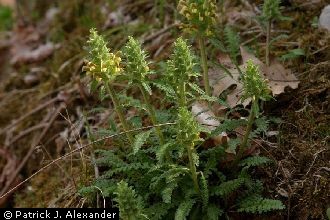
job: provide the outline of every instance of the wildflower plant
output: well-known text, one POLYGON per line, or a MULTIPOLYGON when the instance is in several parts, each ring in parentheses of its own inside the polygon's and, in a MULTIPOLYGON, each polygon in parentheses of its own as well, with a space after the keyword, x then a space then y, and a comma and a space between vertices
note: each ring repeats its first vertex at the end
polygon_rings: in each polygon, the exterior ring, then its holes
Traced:
MULTIPOLYGON (((150 71, 148 62, 146 60, 147 56, 146 51, 142 50, 141 45, 138 41, 131 37, 129 37, 128 41, 123 50, 123 54, 125 67, 125 72, 129 79, 129 83, 132 84, 137 85, 142 95, 153 125, 157 125, 157 120, 155 111, 154 107, 150 103, 150 99, 149 97, 152 93, 148 80, 147 76, 151 73, 150 71)), ((160 128, 156 126, 156 132, 158 136, 159 140, 162 145, 164 144, 164 137, 162 132, 160 128)))
MULTIPOLYGON (((173 52, 166 64, 166 70, 161 80, 162 84, 153 83, 170 97, 174 108, 163 110, 170 112, 175 125, 169 128, 163 133, 159 130, 155 132, 160 139, 159 143, 149 140, 151 130, 137 134, 133 147, 133 151, 128 151, 118 148, 107 150, 95 150, 95 164, 104 170, 100 178, 96 179, 91 187, 85 187, 80 190, 81 194, 89 197, 100 189, 105 197, 112 199, 120 209, 120 219, 190 219, 203 216, 203 219, 218 219, 227 211, 233 211, 253 213, 261 213, 285 208, 279 200, 264 199, 261 195, 263 189, 260 181, 254 179, 250 174, 252 168, 271 162, 268 158, 257 156, 243 157, 251 135, 255 135, 260 129, 253 130, 253 126, 259 115, 259 100, 267 100, 271 98, 266 82, 262 78, 257 67, 250 60, 247 64, 246 72, 242 76, 244 93, 242 99, 252 98, 252 106, 248 121, 244 120, 226 119, 209 135, 217 135, 224 131, 233 132, 237 127, 248 126, 242 141, 238 138, 211 148, 205 148, 201 147, 205 140, 201 138, 201 133, 205 132, 195 119, 189 108, 190 102, 196 98, 194 91, 203 96, 208 96, 193 82, 199 75, 196 69, 196 63, 190 47, 185 40, 179 38, 175 41, 173 52), (226 150, 228 146, 239 149, 232 166, 219 166, 221 162, 226 161, 226 150)), ((155 114, 155 110, 150 101, 150 96, 152 92, 148 75, 152 73, 147 60, 147 54, 142 48, 140 43, 130 36, 127 43, 122 50, 123 61, 118 58, 109 63, 108 59, 114 59, 107 48, 103 39, 92 29, 89 44, 89 53, 90 57, 84 69, 103 87, 106 83, 109 87, 118 74, 123 74, 127 77, 130 84, 138 87, 143 97, 144 104, 154 125, 158 124, 155 114)), ((118 101, 113 90, 109 89, 109 93, 114 103, 118 101)))
MULTIPOLYGON (((128 124, 124 116, 123 110, 120 104, 117 96, 111 84, 118 75, 122 73, 121 63, 121 59, 119 53, 115 54, 110 52, 103 37, 99 35, 95 29, 91 29, 89 39, 87 42, 88 46, 87 47, 88 55, 89 53, 87 64, 83 68, 87 75, 90 75, 92 78, 92 87, 96 87, 98 84, 102 84, 100 88, 102 93, 104 93, 104 90, 109 94, 112 100, 116 112, 124 129, 126 132, 130 129, 128 124)), ((127 132, 127 137, 130 142, 133 143, 133 138, 131 134, 127 132)))
POLYGON ((183 27, 187 32, 192 34, 192 35, 197 37, 200 49, 201 55, 201 60, 203 71, 204 88, 207 95, 211 97, 211 92, 209 84, 208 73, 208 67, 206 50, 205 45, 205 39, 213 35, 214 31, 217 21, 217 9, 215 0, 180 0, 178 4, 178 8, 179 14, 181 14, 184 19, 183 27))
POLYGON ((274 20, 279 20, 288 19, 284 17, 281 14, 279 6, 280 6, 281 0, 265 0, 263 6, 262 14, 261 18, 266 24, 266 65, 269 66, 270 62, 269 58, 270 52, 271 40, 271 25, 274 20))
POLYGON ((242 100, 250 98, 252 99, 252 105, 249 116, 248 121, 247 127, 241 145, 239 149, 239 153, 237 155, 236 162, 240 160, 246 148, 248 141, 249 136, 255 119, 259 113, 259 100, 267 101, 272 98, 270 94, 271 92, 265 79, 262 78, 259 70, 258 66, 254 64, 252 60, 249 60, 247 63, 246 71, 242 78, 243 87, 243 91, 242 100))

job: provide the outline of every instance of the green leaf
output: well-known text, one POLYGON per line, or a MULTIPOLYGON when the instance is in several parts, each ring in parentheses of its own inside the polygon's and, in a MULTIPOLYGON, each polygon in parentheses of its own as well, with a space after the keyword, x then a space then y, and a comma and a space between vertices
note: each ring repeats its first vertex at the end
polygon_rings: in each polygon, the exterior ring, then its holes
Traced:
POLYGON ((205 94, 204 90, 202 90, 199 86, 194 83, 188 83, 188 84, 190 87, 191 88, 195 91, 200 95, 204 95, 205 94))
POLYGON ((237 65, 238 64, 237 57, 239 56, 240 52, 240 40, 238 35, 231 27, 227 26, 225 28, 225 35, 227 50, 233 63, 237 65))
POLYGON ((207 208, 207 218, 204 219, 211 220, 218 220, 220 215, 221 216, 222 216, 224 212, 223 210, 218 207, 220 205, 210 204, 207 208))
POLYGON ((261 156, 254 156, 247 158, 243 160, 239 163, 239 167, 240 166, 248 168, 263 165, 261 164, 265 164, 271 162, 271 160, 269 158, 261 156))
POLYGON ((235 139, 230 139, 228 143, 228 149, 227 147, 226 152, 228 152, 236 154, 236 150, 237 146, 241 143, 241 140, 237 138, 235 139))
POLYGON ((281 201, 277 200, 267 199, 256 196, 252 196, 254 197, 249 197, 246 199, 245 199, 239 203, 239 207, 238 211, 240 212, 255 213, 259 213, 259 214, 270 211, 275 210, 281 210, 285 208, 285 207, 281 201))
POLYGON ((161 192, 163 201, 166 203, 171 203, 172 194, 173 190, 178 187, 178 186, 177 182, 172 182, 168 184, 167 184, 165 189, 161 192))
POLYGON ((201 171, 200 182, 201 194, 202 198, 203 210, 205 210, 207 208, 209 200, 209 198, 208 183, 204 176, 202 172, 201 171))
POLYGON ((305 56, 305 51, 303 49, 299 48, 291 50, 286 54, 281 56, 281 60, 285 61, 286 60, 293 59, 297 58, 301 56, 305 56))
POLYGON ((167 143, 163 145, 159 147, 159 148, 156 152, 156 157, 159 163, 163 163, 165 160, 165 156, 167 153, 170 146, 171 148, 171 144, 173 143, 167 143))
POLYGON ((239 179, 230 180, 226 182, 224 182, 217 186, 212 188, 211 192, 211 196, 212 195, 220 196, 224 198, 229 194, 233 192, 239 188, 245 181, 245 179, 243 178, 237 178, 239 179))
POLYGON ((196 201, 192 199, 187 199, 189 200, 183 200, 180 204, 175 214, 175 220, 185 220, 186 218, 189 214, 192 208, 196 201))
POLYGON ((149 94, 150 95, 152 95, 152 89, 151 88, 147 83, 143 82, 142 81, 142 85, 144 88, 149 94))
POLYGON ((224 52, 226 51, 226 49, 223 43, 219 40, 215 38, 210 38, 209 40, 212 45, 224 52))
POLYGON ((133 153, 136 154, 140 149, 145 142, 146 142, 150 135, 152 131, 153 130, 149 130, 145 132, 143 132, 135 136, 135 141, 133 147, 133 153))

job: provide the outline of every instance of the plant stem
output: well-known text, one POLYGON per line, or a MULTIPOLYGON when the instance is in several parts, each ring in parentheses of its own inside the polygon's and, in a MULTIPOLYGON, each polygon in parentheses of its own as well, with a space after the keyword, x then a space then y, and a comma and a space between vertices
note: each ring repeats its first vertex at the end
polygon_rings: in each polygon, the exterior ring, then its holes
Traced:
MULTIPOLYGON (((122 124, 124 131, 126 132, 131 129, 129 127, 129 126, 126 120, 125 119, 122 108, 120 104, 116 95, 116 94, 113 89, 109 83, 105 83, 106 88, 111 98, 114 105, 115 110, 118 116, 120 121, 122 124)), ((130 133, 126 133, 127 137, 131 145, 132 144, 134 143, 134 139, 132 135, 130 133)))
POLYGON ((246 149, 247 144, 249 136, 251 132, 253 123, 254 123, 255 115, 254 108, 255 110, 255 105, 259 104, 258 103, 258 100, 254 100, 252 104, 249 117, 248 119, 248 123, 246 129, 242 142, 240 146, 239 151, 234 162, 234 164, 237 164, 243 156, 244 152, 246 149))
POLYGON ((203 72, 204 87, 206 94, 206 95, 211 96, 210 88, 209 84, 208 73, 208 69, 207 58, 206 54, 204 38, 199 36, 198 41, 201 53, 202 64, 203 72))
MULTIPOLYGON (((148 95, 145 90, 140 84, 139 87, 139 88, 143 96, 144 101, 147 106, 151 121, 152 121, 153 125, 157 125, 157 121, 155 111, 153 107, 150 103, 150 101, 148 95)), ((164 137, 162 132, 160 128, 159 127, 155 127, 157 135, 159 139, 161 145, 165 144, 164 143, 164 137)))
POLYGON ((185 82, 179 82, 179 106, 182 107, 186 107, 186 101, 185 92, 186 94, 185 82))
POLYGON ((200 191, 198 181, 196 168, 193 158, 193 152, 194 146, 192 145, 187 145, 187 149, 189 161, 189 167, 191 174, 194 185, 194 187, 197 193, 200 194, 200 191))
POLYGON ((266 32, 267 30, 266 37, 266 65, 269 66, 270 64, 269 56, 270 54, 270 45, 271 29, 271 21, 270 19, 267 23, 266 32))

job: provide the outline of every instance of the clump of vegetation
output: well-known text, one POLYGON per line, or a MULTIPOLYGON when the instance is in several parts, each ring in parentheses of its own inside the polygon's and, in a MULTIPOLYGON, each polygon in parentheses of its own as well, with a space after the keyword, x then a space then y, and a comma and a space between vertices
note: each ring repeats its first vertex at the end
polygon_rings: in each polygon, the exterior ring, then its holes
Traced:
POLYGON ((3 7, 0 3, 0 31, 9 30, 12 26, 13 21, 12 18, 12 9, 10 7, 4 6, 3 7))
MULTIPOLYGON (((123 149, 117 148, 109 150, 96 150, 96 164, 100 167, 104 167, 105 173, 90 186, 85 187, 80 190, 82 195, 95 198, 96 189, 101 189, 104 196, 114 199, 120 209, 121 219, 182 219, 205 216, 203 219, 218 219, 234 210, 239 212, 260 213, 284 208, 283 204, 277 200, 262 198, 262 183, 251 176, 253 168, 271 162, 268 158, 259 156, 245 156, 244 153, 250 142, 250 137, 256 135, 267 127, 252 129, 256 118, 260 119, 259 100, 267 100, 271 97, 266 83, 261 77, 257 68, 250 60, 247 65, 247 69, 243 75, 244 91, 243 99, 252 99, 252 106, 248 120, 238 119, 225 119, 217 129, 211 133, 199 125, 190 110, 190 101, 198 99, 214 100, 202 91, 194 81, 198 75, 195 67, 196 60, 186 41, 179 37, 174 44, 173 53, 167 63, 166 72, 161 75, 161 80, 152 84, 162 90, 173 105, 168 109, 160 109, 170 114, 169 120, 174 120, 174 125, 154 132, 160 141, 154 141, 151 130, 138 133, 135 137, 128 136, 129 143, 132 147, 123 149), (201 147, 205 140, 201 138, 201 132, 206 133, 208 138, 224 131, 233 131, 240 126, 246 126, 246 130, 242 141, 237 137, 229 142, 207 149, 201 147), (221 168, 218 163, 228 160, 225 151, 229 144, 234 150, 238 147, 238 152, 234 161, 221 168)), ((110 53, 103 38, 92 29, 88 43, 89 61, 84 68, 93 78, 99 85, 104 86, 114 102, 118 102, 114 93, 110 87, 117 74, 123 73, 132 85, 138 86, 143 98, 144 106, 154 126, 158 127, 157 111, 151 104, 149 98, 154 89, 150 84, 147 76, 151 73, 148 63, 146 53, 135 39, 130 37, 122 51, 115 54, 110 53), (122 54, 124 65, 120 65, 121 60, 117 54, 122 54)), ((117 113, 125 131, 130 134, 123 115, 123 109, 118 108, 119 104, 115 104, 117 113)))
POLYGON ((263 6, 262 14, 261 18, 263 22, 266 26, 266 65, 269 66, 270 64, 270 56, 271 38, 271 26, 273 21, 276 20, 282 19, 284 18, 281 14, 279 6, 280 6, 281 0, 265 0, 263 6))

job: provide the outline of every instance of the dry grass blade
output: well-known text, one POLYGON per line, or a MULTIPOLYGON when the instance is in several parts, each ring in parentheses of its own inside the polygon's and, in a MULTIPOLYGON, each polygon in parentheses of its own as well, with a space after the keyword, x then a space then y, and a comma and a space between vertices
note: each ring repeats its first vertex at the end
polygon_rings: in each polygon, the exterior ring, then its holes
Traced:
MULTIPOLYGON (((163 123, 165 124, 160 124, 152 126, 148 126, 130 130, 125 132, 122 132, 104 137, 89 143, 85 145, 83 145, 60 157, 56 159, 44 166, 29 177, 24 180, 14 187, 8 190, 9 186, 7 184, 6 186, 1 192, 0 200, 1 199, 2 199, 11 193, 16 190, 25 183, 31 179, 35 176, 54 164, 55 164, 59 161, 62 160, 67 157, 72 155, 74 153, 79 152, 83 149, 87 147, 102 141, 118 136, 124 135, 124 134, 142 130, 149 129, 156 127, 166 126, 170 125, 174 125, 177 123, 163 123)), ((23 161, 19 167, 20 168, 17 168, 15 173, 19 174, 18 173, 24 165, 25 163, 23 165, 24 160, 23 161)), ((31 154, 35 148, 33 146, 32 150, 31 154)), ((30 157, 26 157, 23 159, 27 159, 30 157)))

